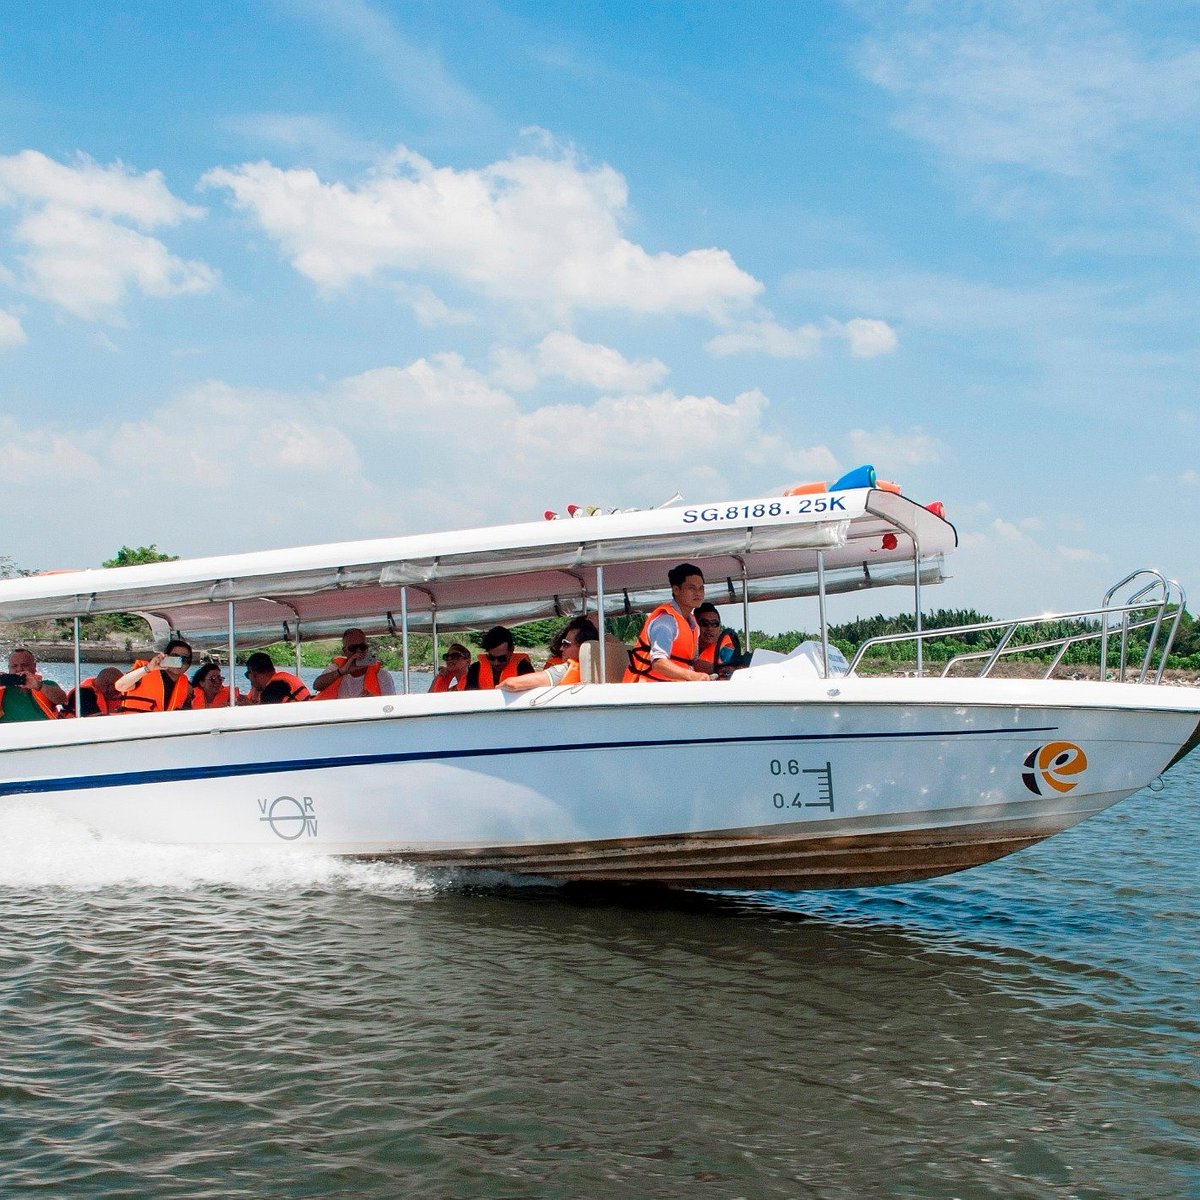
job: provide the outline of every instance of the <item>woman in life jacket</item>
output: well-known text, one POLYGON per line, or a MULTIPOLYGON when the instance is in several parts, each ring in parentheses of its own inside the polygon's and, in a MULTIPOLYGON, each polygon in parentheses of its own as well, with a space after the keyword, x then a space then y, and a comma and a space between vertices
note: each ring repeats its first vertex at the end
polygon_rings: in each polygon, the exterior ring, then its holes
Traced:
POLYGON ((471 652, 462 643, 451 643, 443 657, 443 667, 436 675, 429 689, 431 693, 464 690, 467 672, 471 664, 471 652))
MULTIPOLYGON (((193 691, 192 706, 195 709, 229 707, 230 690, 217 663, 206 662, 195 671, 191 680, 193 691)), ((240 703, 242 698, 239 690, 235 697, 235 703, 240 703)))
POLYGON ((172 639, 163 651, 156 652, 149 660, 138 660, 129 672, 115 682, 116 690, 122 694, 121 711, 141 713, 184 710, 192 708, 192 686, 186 674, 194 659, 189 643, 180 639, 172 639))
POLYGON ((706 602, 695 609, 698 632, 697 669, 716 674, 724 679, 729 678, 733 671, 741 665, 741 653, 740 640, 734 630, 722 627, 719 611, 713 604, 706 602))
POLYGON ((706 681, 716 677, 715 673, 695 669, 698 630, 693 610, 704 601, 704 578, 699 568, 692 563, 681 563, 667 572, 672 594, 671 603, 661 605, 648 615, 630 656, 630 666, 624 677, 624 682, 678 681, 706 681))

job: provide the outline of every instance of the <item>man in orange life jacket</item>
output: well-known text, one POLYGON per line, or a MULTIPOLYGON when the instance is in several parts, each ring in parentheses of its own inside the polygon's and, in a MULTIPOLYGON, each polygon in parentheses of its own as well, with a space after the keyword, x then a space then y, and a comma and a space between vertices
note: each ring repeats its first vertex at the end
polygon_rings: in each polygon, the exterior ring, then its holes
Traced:
POLYGON ((395 687, 390 674, 381 667, 378 657, 370 650, 363 629, 351 628, 344 632, 342 640, 342 655, 333 657, 330 668, 317 677, 313 685, 314 699, 353 698, 364 696, 395 695, 395 687))
POLYGON ((595 625, 588 619, 582 618, 575 621, 562 632, 560 643, 561 661, 542 670, 503 678, 498 685, 501 690, 518 692, 546 686, 570 686, 582 682, 579 662, 581 645, 586 642, 599 642, 599 634, 595 625))
POLYGON ((495 688, 500 681, 519 675, 525 675, 533 672, 534 668, 526 655, 514 653, 514 642, 512 632, 503 626, 495 626, 484 635, 482 642, 483 655, 468 669, 465 686, 465 690, 487 690, 495 688))
POLYGON ((27 648, 19 647, 11 652, 8 662, 8 674, 11 678, 0 686, 0 720, 11 721, 54 719, 57 715, 57 707, 66 702, 66 695, 58 685, 43 679, 38 671, 35 657, 27 648))
POLYGON ((287 687, 289 698, 293 701, 304 701, 310 699, 312 693, 298 676, 290 672, 278 670, 273 661, 267 653, 260 651, 250 655, 246 662, 246 674, 251 686, 250 694, 241 702, 249 704, 259 704, 262 700, 262 693, 269 684, 277 680, 282 680, 287 687))
POLYGON ((716 673, 721 679, 728 679, 736 668, 741 665, 740 643, 734 630, 723 628, 719 611, 712 603, 706 602, 696 608, 694 614, 698 627, 697 657, 694 666, 698 670, 716 673))
POLYGON ((681 563, 667 572, 673 600, 657 608, 648 615, 630 656, 630 667, 625 673, 624 682, 672 681, 706 681, 717 677, 714 673, 692 669, 697 655, 698 629, 693 610, 704 601, 704 578, 699 568, 689 563, 681 563))
POLYGON ((148 660, 136 662, 131 670, 115 682, 115 689, 122 694, 121 711, 143 713, 191 709, 192 689, 187 674, 193 659, 191 646, 185 641, 177 638, 169 641, 164 651, 157 652, 148 660))

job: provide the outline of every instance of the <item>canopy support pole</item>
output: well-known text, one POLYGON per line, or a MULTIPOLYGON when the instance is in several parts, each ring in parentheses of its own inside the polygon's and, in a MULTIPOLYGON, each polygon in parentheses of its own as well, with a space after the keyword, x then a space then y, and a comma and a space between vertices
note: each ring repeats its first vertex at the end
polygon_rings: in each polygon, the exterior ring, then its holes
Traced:
POLYGON ((920 545, 915 529, 911 534, 913 541, 915 617, 916 647, 916 673, 918 678, 923 677, 923 636, 920 558, 920 545))
POLYGON ((748 592, 748 572, 745 560, 741 558, 741 584, 743 615, 743 632, 744 636, 743 647, 745 653, 750 653, 751 649, 750 642, 750 614, 748 592))
POLYGON ((408 602, 408 590, 406 586, 401 586, 401 628, 404 688, 404 694, 408 695, 410 691, 409 635, 408 602))
POLYGON ((236 660, 235 602, 231 599, 228 603, 228 643, 229 673, 228 690, 229 694, 228 705, 232 707, 236 705, 236 697, 237 691, 235 674, 236 660))
POLYGON ((823 662, 823 678, 829 678, 829 661, 828 630, 826 606, 826 592, 824 550, 818 549, 816 553, 820 628, 823 662))
POLYGON ((74 677, 75 717, 82 717, 81 674, 80 619, 77 614, 73 619, 74 649, 74 677))
POLYGON ((599 645, 599 654, 601 682, 607 682, 606 655, 605 606, 604 581, 604 569, 602 565, 597 565, 596 570, 597 604, 597 622, 600 640, 599 645))
POLYGON ((438 664, 440 660, 440 646, 436 602, 431 609, 432 654, 434 671, 438 671, 438 664))

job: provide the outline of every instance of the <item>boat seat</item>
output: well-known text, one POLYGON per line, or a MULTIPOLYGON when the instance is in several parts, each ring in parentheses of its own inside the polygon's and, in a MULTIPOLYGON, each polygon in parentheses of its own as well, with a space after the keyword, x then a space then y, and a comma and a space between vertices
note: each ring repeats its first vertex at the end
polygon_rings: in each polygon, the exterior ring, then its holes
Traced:
POLYGON ((622 682, 629 662, 629 653, 625 644, 611 634, 605 634, 605 676, 601 677, 599 645, 597 642, 585 642, 580 647, 580 672, 582 682, 589 683, 607 682, 612 683, 622 682))

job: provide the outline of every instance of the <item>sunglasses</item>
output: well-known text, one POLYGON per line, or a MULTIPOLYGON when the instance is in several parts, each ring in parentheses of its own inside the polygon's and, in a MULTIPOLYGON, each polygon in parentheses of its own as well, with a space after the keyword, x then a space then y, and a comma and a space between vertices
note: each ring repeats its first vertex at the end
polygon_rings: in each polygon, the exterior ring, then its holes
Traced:
POLYGON ((367 651, 368 647, 366 643, 359 643, 346 647, 346 653, 359 653, 367 651))
POLYGON ((489 653, 485 655, 492 663, 503 663, 508 661, 511 657, 511 653, 495 654, 489 653))
POLYGON ((449 652, 443 656, 444 660, 457 659, 461 659, 469 657, 469 656, 460 652, 449 652))
POLYGON ((720 620, 700 620, 698 623, 701 627, 710 628, 720 628, 720 620))

